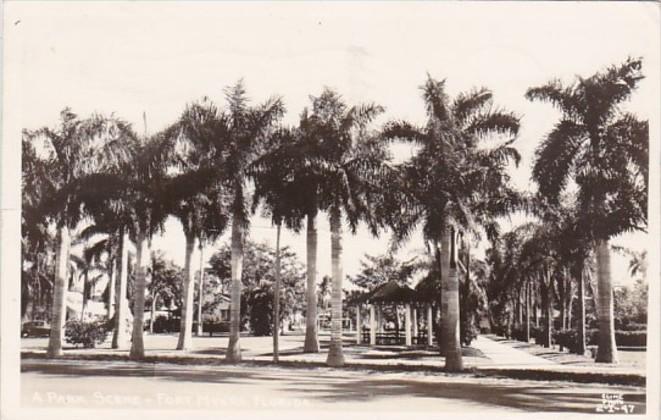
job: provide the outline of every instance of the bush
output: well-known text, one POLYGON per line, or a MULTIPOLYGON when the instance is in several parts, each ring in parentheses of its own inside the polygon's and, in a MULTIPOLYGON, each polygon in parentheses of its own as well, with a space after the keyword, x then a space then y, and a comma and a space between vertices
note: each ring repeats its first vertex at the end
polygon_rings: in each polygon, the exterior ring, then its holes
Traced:
POLYGON ((477 323, 475 321, 474 317, 470 317, 467 319, 460 319, 460 338, 461 344, 465 346, 469 346, 472 341, 478 336, 479 330, 477 323))
MULTIPOLYGON (((517 326, 512 329, 511 334, 512 338, 513 338, 519 341, 526 342, 527 342, 525 330, 525 326, 517 326)), ((533 326, 531 326, 530 329, 530 336, 533 337, 533 329, 532 331, 533 326)))
POLYGON ((224 321, 205 321, 203 325, 203 332, 211 334, 216 333, 225 333, 230 331, 230 322, 224 321))
POLYGON ((530 330, 531 330, 530 334, 532 339, 534 339, 536 344, 543 345, 544 341, 545 333, 544 327, 540 326, 531 325, 530 330))
POLYGON ((647 324, 645 323, 640 323, 631 321, 631 322, 626 323, 622 323, 618 329, 617 327, 617 330, 622 331, 646 331, 647 329, 647 324))
MULTIPOLYGON (((628 347, 646 347, 646 330, 638 331, 626 331, 616 330, 615 335, 617 346, 628 347)), ((578 332, 575 328, 570 330, 566 330, 554 332, 554 341, 573 352, 577 351, 578 332)), ((586 345, 595 346, 599 344, 599 329, 588 329, 586 332, 586 345)))
POLYGON ((506 325, 496 325, 492 326, 491 331, 498 336, 503 337, 509 336, 509 334, 508 329, 506 325))
POLYGON ((633 347, 646 347, 646 342, 647 334, 646 329, 642 331, 616 331, 616 342, 618 346, 633 347))
POLYGON ((159 315, 154 319, 153 332, 156 333, 162 333, 179 332, 181 319, 177 318, 168 317, 163 315, 159 315))
POLYGON ((567 330, 553 331, 552 335, 554 343, 558 344, 561 348, 567 348, 570 352, 574 353, 578 353, 578 331, 574 329, 565 329, 567 330))
POLYGON ((100 344, 105 341, 110 330, 108 327, 108 322, 104 319, 87 322, 71 319, 65 325, 65 341, 76 346, 81 345, 85 348, 94 348, 96 344, 100 344))

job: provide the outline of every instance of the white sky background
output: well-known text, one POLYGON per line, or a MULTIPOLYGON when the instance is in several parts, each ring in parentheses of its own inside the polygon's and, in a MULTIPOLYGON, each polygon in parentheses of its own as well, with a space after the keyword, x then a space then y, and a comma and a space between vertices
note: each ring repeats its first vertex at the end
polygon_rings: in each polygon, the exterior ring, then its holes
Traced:
MULTIPOLYGON (((259 102, 274 94, 283 95, 288 111, 284 121, 294 125, 310 94, 319 94, 324 85, 337 89, 350 104, 373 101, 386 107, 386 115, 378 121, 377 127, 391 117, 424 122, 423 103, 418 89, 429 72, 434 78, 446 78, 450 95, 482 85, 494 91, 495 103, 522 115, 522 129, 516 145, 524 157, 520 168, 512 171, 517 187, 528 189, 533 150, 559 116, 548 104, 530 103, 523 96, 526 89, 557 77, 568 82, 577 74, 586 76, 632 56, 643 56, 646 77, 628 107, 641 118, 654 118, 658 99, 659 44, 658 39, 658 9, 653 4, 583 3, 395 3, 234 3, 116 2, 23 3, 5 2, 5 25, 6 85, 14 94, 4 110, 20 129, 56 125, 60 110, 67 105, 82 117, 94 112, 113 113, 133 123, 139 132, 143 131, 142 112, 146 111, 149 133, 164 128, 179 116, 186 103, 207 96, 223 104, 222 89, 244 77, 250 97, 259 102)), ((344 235, 344 274, 356 274, 363 253, 378 254, 386 249, 388 238, 372 239, 363 228, 356 236, 344 235)), ((184 237, 177 220, 170 219, 163 236, 154 240, 154 248, 163 250, 178 263, 183 265, 184 237)), ((319 276, 330 274, 330 236, 326 217, 319 218, 319 276)), ((275 231, 265 219, 254 219, 250 238, 275 244, 275 231)), ((284 232, 282 241, 305 259, 305 236, 284 232)), ((627 260, 613 256, 614 282, 627 283, 627 260)), ((641 251, 647 242, 645 235, 636 234, 612 241, 641 251)), ((409 257, 424 246, 417 235, 399 255, 409 257)), ((20 136, 3 140, 20 150, 20 136)), ((401 158, 411 153, 404 149, 398 149, 401 158)))

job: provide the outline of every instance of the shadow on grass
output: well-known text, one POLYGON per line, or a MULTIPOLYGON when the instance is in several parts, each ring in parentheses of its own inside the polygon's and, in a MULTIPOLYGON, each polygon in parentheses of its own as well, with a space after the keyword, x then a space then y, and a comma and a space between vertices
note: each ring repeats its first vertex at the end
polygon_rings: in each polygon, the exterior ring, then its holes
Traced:
MULTIPOLYGON (((419 399, 437 399, 439 409, 443 409, 444 405, 453 402, 473 404, 477 407, 490 406, 494 408, 503 407, 527 411, 552 411, 593 413, 602 401, 601 390, 567 387, 567 384, 541 384, 535 386, 492 381, 486 384, 482 379, 468 376, 444 380, 442 374, 437 375, 435 381, 395 378, 384 376, 373 376, 366 372, 359 374, 328 369, 310 369, 302 370, 274 369, 265 370, 245 369, 230 369, 218 366, 206 370, 162 365, 138 364, 82 364, 71 361, 56 363, 48 361, 32 361, 23 364, 22 372, 71 379, 94 376, 101 378, 151 378, 168 381, 206 383, 210 385, 230 385, 255 386, 255 394, 259 394, 260 387, 268 385, 293 397, 301 397, 320 402, 334 403, 338 409, 345 403, 385 401, 391 398, 419 399)), ((614 392, 622 392, 625 403, 636 405, 634 413, 642 414, 645 410, 645 394, 626 389, 619 389, 614 392)), ((412 407, 402 406, 402 410, 412 407)))

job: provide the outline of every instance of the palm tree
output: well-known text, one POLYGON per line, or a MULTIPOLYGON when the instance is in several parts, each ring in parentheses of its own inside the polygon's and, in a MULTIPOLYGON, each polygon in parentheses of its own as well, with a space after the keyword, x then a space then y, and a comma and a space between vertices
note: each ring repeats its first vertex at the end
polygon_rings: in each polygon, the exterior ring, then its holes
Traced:
MULTIPOLYGON (((144 359, 144 346, 143 333, 148 245, 153 234, 160 229, 168 213, 166 197, 172 199, 167 173, 172 157, 172 146, 166 131, 150 137, 139 137, 132 130, 130 126, 126 126, 120 147, 125 153, 124 158, 116 163, 116 169, 87 178, 77 198, 91 215, 112 214, 116 225, 120 227, 121 261, 122 267, 120 271, 123 275, 125 262, 128 258, 128 236, 134 242, 136 250, 135 269, 135 280, 133 284, 133 322, 129 358, 137 360, 144 359)), ((124 293, 120 292, 118 298, 121 302, 124 293)), ((122 323, 122 318, 118 316, 118 322, 122 323)), ((124 285, 123 278, 118 284, 124 285)))
POLYGON ((128 265, 130 240, 129 235, 130 222, 127 215, 122 213, 128 210, 120 204, 120 198, 109 200, 107 198, 115 193, 99 187, 105 184, 112 184, 112 178, 105 178, 99 180, 96 186, 91 186, 98 198, 92 194, 86 198, 87 203, 86 207, 94 222, 82 230, 78 235, 81 240, 90 240, 98 235, 105 235, 106 238, 98 242, 98 246, 105 242, 109 254, 108 269, 110 276, 108 308, 108 317, 113 320, 112 349, 123 349, 128 348, 130 327, 128 320, 130 314, 128 298, 128 265), (100 204, 97 207, 90 204, 95 201, 100 204))
POLYGON ((457 371, 462 369, 459 329, 459 286, 457 270, 457 236, 461 230, 475 230, 478 224, 484 225, 490 237, 497 233, 497 225, 493 222, 494 215, 512 209, 518 202, 518 196, 509 186, 505 168, 511 159, 517 164, 520 156, 511 145, 518 133, 519 119, 512 114, 492 107, 492 93, 485 88, 461 94, 452 103, 445 92, 445 81, 436 81, 429 76, 422 89, 428 118, 426 127, 418 127, 406 122, 391 122, 385 127, 384 136, 390 139, 402 139, 418 145, 417 153, 411 160, 400 165, 391 185, 398 186, 387 191, 382 216, 393 229, 397 240, 406 239, 418 224, 422 223, 425 240, 432 242, 434 248, 440 247, 441 302, 442 318, 441 338, 439 343, 446 358, 445 370, 457 371), (489 149, 478 148, 480 139, 495 135, 507 139, 499 145, 489 149))
POLYGON ((372 104, 348 107, 339 95, 326 87, 320 96, 311 98, 312 102, 311 112, 304 111, 301 123, 305 143, 315 145, 312 149, 317 152, 306 158, 318 172, 318 189, 314 197, 317 201, 316 208, 327 211, 329 217, 331 237, 332 293, 331 302, 332 311, 331 339, 327 361, 330 366, 341 366, 344 362, 342 347, 342 266, 341 262, 342 250, 342 220, 345 216, 354 234, 361 219, 366 221, 373 234, 377 233, 378 228, 371 208, 368 204, 370 197, 375 195, 378 188, 376 176, 381 171, 388 156, 382 141, 367 132, 368 124, 383 111, 382 107, 372 104))
POLYGON ((44 305, 44 299, 51 296, 50 291, 53 285, 52 278, 53 271, 49 256, 54 248, 54 236, 48 231, 49 223, 47 211, 43 209, 41 204, 49 186, 49 170, 45 160, 40 158, 34 145, 27 136, 23 136, 22 143, 22 165, 21 250, 22 254, 21 263, 22 296, 21 317, 29 316, 34 319, 35 314, 43 320, 45 313, 38 313, 48 309, 48 305, 44 305))
POLYGON ((168 213, 163 201, 168 191, 163 185, 166 178, 167 163, 170 156, 170 149, 167 139, 160 134, 150 138, 139 138, 133 143, 134 151, 133 158, 129 163, 128 176, 125 180, 124 201, 130 211, 131 227, 136 248, 135 279, 133 290, 134 305, 133 310, 133 322, 130 353, 129 357, 134 360, 140 360, 144 358, 144 313, 146 282, 146 270, 148 254, 147 247, 152 235, 160 228, 168 213))
POLYGON ((228 193, 217 183, 199 182, 201 174, 207 176, 204 167, 206 136, 213 135, 218 116, 215 106, 207 100, 187 106, 178 122, 167 131, 175 151, 175 161, 178 174, 169 184, 170 191, 166 194, 167 208, 181 223, 186 237, 182 317, 177 350, 192 350, 194 279, 191 260, 196 240, 199 240, 201 250, 203 237, 213 241, 223 233, 229 220, 227 205, 228 193))
POLYGON ((78 280, 82 279, 83 284, 82 291, 82 306, 80 314, 81 321, 84 321, 85 315, 85 311, 87 308, 88 300, 92 297, 94 285, 103 278, 103 274, 98 274, 90 279, 90 274, 94 271, 104 271, 104 267, 101 265, 99 260, 101 255, 106 249, 102 248, 106 245, 103 241, 92 246, 84 248, 81 256, 72 253, 69 258, 78 273, 78 280))
POLYGON ((281 270, 280 266, 281 256, 280 240, 282 224, 296 232, 300 231, 304 215, 300 200, 301 195, 294 180, 294 172, 298 161, 296 134, 294 129, 281 128, 273 133, 269 138, 268 151, 252 165, 251 171, 255 182, 255 187, 252 210, 254 214, 261 201, 265 215, 270 217, 276 229, 275 281, 273 311, 273 360, 276 364, 279 360, 279 334, 281 321, 280 308, 281 270))
POLYGON ((102 170, 114 162, 113 153, 117 138, 122 137, 126 127, 121 121, 105 118, 99 115, 94 115, 86 119, 81 119, 67 107, 60 114, 60 124, 55 130, 46 127, 33 131, 24 130, 23 139, 34 144, 41 143, 47 156, 43 158, 43 165, 48 168, 48 185, 44 186, 44 195, 40 206, 54 223, 57 230, 56 236, 55 279, 51 320, 51 331, 48 348, 48 354, 51 358, 62 354, 62 330, 66 316, 65 299, 70 243, 69 230, 75 227, 83 216, 81 207, 73 204, 79 182, 88 175, 102 170))
POLYGON ((642 59, 628 59, 620 65, 610 67, 587 78, 580 78, 566 87, 558 79, 525 92, 528 99, 549 102, 562 113, 560 120, 537 148, 533 176, 539 185, 539 192, 553 201, 567 188, 568 180, 573 179, 578 186, 582 223, 586 226, 595 249, 599 297, 599 344, 596 361, 608 363, 617 362, 614 325, 609 239, 625 231, 644 230, 647 222, 648 136, 648 124, 621 110, 621 104, 630 98, 643 77, 641 73, 642 59))
MULTIPOLYGON (((326 167, 325 159, 332 150, 319 132, 317 124, 318 118, 305 109, 300 117, 299 126, 295 133, 296 145, 290 151, 295 158, 288 160, 292 164, 293 178, 298 194, 295 198, 297 202, 291 206, 295 206, 305 215, 306 225, 306 328, 303 353, 314 353, 319 352, 319 344, 317 326, 317 312, 318 308, 317 289, 317 246, 318 242, 317 219, 319 212, 323 210, 321 196, 324 183, 324 171, 326 167)), ((311 100, 316 100, 312 96, 311 100)))
POLYGON ((249 223, 249 211, 246 192, 250 178, 249 168, 265 151, 266 140, 273 126, 282 116, 285 110, 282 100, 278 97, 272 98, 257 106, 250 106, 242 80, 224 90, 228 106, 227 110, 220 112, 209 100, 209 118, 211 122, 197 135, 188 139, 194 149, 200 153, 200 170, 196 172, 198 178, 216 182, 228 191, 231 196, 229 206, 231 217, 231 275, 232 279, 230 321, 230 338, 226 355, 227 361, 236 362, 241 361, 240 336, 240 325, 241 283, 243 263, 243 246, 249 223), (209 174, 205 178, 199 174, 209 174))

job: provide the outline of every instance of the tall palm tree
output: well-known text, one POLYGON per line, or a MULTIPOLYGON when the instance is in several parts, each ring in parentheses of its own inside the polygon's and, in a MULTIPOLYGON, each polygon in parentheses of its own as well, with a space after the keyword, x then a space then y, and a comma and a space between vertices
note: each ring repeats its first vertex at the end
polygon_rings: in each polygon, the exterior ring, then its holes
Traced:
POLYGON ((267 152, 253 164, 250 171, 255 181, 255 186, 252 209, 254 213, 261 202, 264 215, 271 218, 272 222, 276 227, 275 281, 273 311, 273 360, 276 364, 279 360, 279 334, 281 322, 280 310, 281 270, 280 266, 281 256, 280 237, 283 224, 288 228, 298 232, 301 228, 304 215, 304 208, 301 204, 301 195, 294 177, 298 162, 296 130, 284 128, 280 128, 271 135, 268 140, 267 152))
MULTIPOLYGON (((159 133, 150 137, 140 137, 127 125, 125 135, 122 139, 120 148, 125 152, 124 158, 118 161, 114 170, 88 177, 77 197, 89 214, 112 214, 121 232, 122 255, 121 260, 123 266, 127 258, 128 236, 136 246, 135 272, 135 280, 133 284, 133 322, 129 358, 137 360, 144 359, 144 345, 143 332, 146 279, 146 268, 148 264, 148 245, 153 234, 161 229, 168 212, 166 197, 171 199, 167 171, 171 163, 172 155, 172 145, 166 132, 159 133)), ((118 317, 118 322, 122 322, 122 318, 118 317)), ((121 303, 122 292, 119 297, 121 303)))
POLYGON ((70 256, 70 260, 78 273, 78 280, 82 279, 82 305, 80 313, 80 318, 83 322, 85 318, 85 313, 89 300, 92 296, 94 285, 103 278, 103 274, 98 274, 90 279, 90 276, 93 271, 104 271, 104 267, 99 263, 100 253, 103 252, 103 248, 92 246, 84 248, 81 256, 72 253, 70 256))
POLYGON ((298 204, 305 214, 306 222, 306 327, 303 353, 314 353, 319 352, 319 344, 317 326, 317 312, 318 308, 317 293, 317 246, 318 242, 317 219, 321 204, 320 199, 320 194, 323 177, 323 159, 328 150, 323 145, 322 138, 317 133, 314 122, 315 118, 311 117, 307 109, 301 114, 300 118, 297 142, 297 146, 292 152, 298 154, 298 159, 294 159, 294 181, 299 192, 298 199, 298 204))
POLYGON ((220 192, 209 189, 205 192, 201 192, 191 198, 180 200, 171 211, 181 221, 186 239, 185 250, 183 301, 181 324, 177 348, 179 350, 192 350, 192 337, 194 284, 195 284, 192 267, 192 255, 196 240, 202 240, 203 236, 212 240, 223 232, 227 223, 228 216, 223 202, 223 198, 220 192))
POLYGON ((497 233, 493 215, 516 205, 518 197, 509 186, 505 168, 511 159, 518 164, 519 155, 511 145, 518 133, 519 119, 511 113, 492 107, 492 92, 484 88, 461 94, 452 103, 445 92, 445 81, 436 81, 430 75, 422 88, 427 114, 426 127, 417 127, 407 122, 396 121, 388 124, 384 130, 384 137, 391 139, 402 139, 418 145, 418 150, 412 159, 398 166, 398 174, 391 181, 396 188, 388 188, 383 216, 393 228, 396 238, 400 240, 407 238, 415 226, 422 224, 425 238, 441 250, 440 260, 442 327, 440 343, 446 358, 445 370, 457 371, 462 369, 459 329, 459 286, 457 268, 457 236, 461 230, 475 230, 478 223, 486 225, 489 236, 497 233), (478 148, 481 139, 495 135, 506 139, 497 146, 486 149, 478 148), (393 211, 395 216, 386 214, 393 211))
POLYGON ((49 221, 47 212, 41 205, 50 185, 49 178, 49 170, 46 161, 40 157, 35 146, 26 135, 22 138, 22 176, 21 237, 21 277, 23 291, 22 295, 21 316, 29 316, 33 318, 36 312, 38 317, 44 317, 40 312, 48 309, 48 304, 44 305, 44 299, 51 296, 50 291, 53 285, 52 278, 53 270, 49 266, 50 256, 55 246, 53 235, 49 231, 49 221))
POLYGON ((147 248, 152 235, 161 228, 168 213, 167 208, 163 203, 163 197, 167 196, 167 190, 164 185, 168 160, 171 156, 168 142, 164 135, 156 135, 150 138, 138 138, 134 145, 134 158, 129 163, 128 176, 125 180, 125 203, 130 210, 131 226, 136 248, 135 279, 133 290, 133 322, 131 344, 129 355, 131 359, 140 360, 144 358, 144 313, 146 282, 146 271, 149 255, 147 248))
POLYGON ((24 130, 23 137, 26 141, 42 145, 46 155, 43 159, 43 165, 48 168, 48 185, 44 187, 45 191, 40 207, 47 213, 56 227, 56 248, 55 281, 51 319, 51 331, 48 348, 48 356, 54 357, 62 354, 62 334, 66 313, 65 297, 70 245, 70 230, 76 226, 83 216, 80 207, 73 204, 79 181, 88 175, 102 170, 114 162, 113 152, 117 139, 122 136, 126 126, 123 122, 94 115, 86 119, 81 119, 67 107, 60 114, 60 123, 56 129, 45 127, 34 131, 24 130))
POLYGON ((648 145, 649 141, 648 123, 621 109, 621 104, 630 98, 642 78, 642 60, 629 58, 622 64, 610 67, 587 78, 578 77, 576 81, 565 87, 558 79, 525 92, 528 99, 549 102, 561 112, 560 120, 537 148, 533 176, 539 185, 539 192, 553 201, 567 188, 569 178, 578 184, 582 220, 594 244, 597 265, 599 330, 598 362, 612 363, 617 362, 614 325, 609 239, 625 231, 644 230, 647 222, 648 145))
POLYGON ((283 116, 285 109, 281 98, 274 97, 257 106, 250 106, 242 80, 233 86, 225 89, 225 95, 228 105, 226 110, 220 111, 211 103, 209 115, 212 124, 205 125, 199 136, 190 136, 189 141, 201 156, 200 163, 201 169, 196 174, 210 173, 206 180, 217 182, 229 191, 230 196, 229 209, 231 221, 231 275, 232 279, 230 321, 230 338, 226 355, 226 359, 231 362, 241 361, 240 336, 240 313, 243 259, 243 247, 249 224, 249 207, 247 203, 247 188, 251 178, 248 168, 265 152, 266 140, 275 123, 283 116))
MULTIPOLYGON (((101 187, 101 185, 112 185, 114 178, 103 177, 94 185, 90 185, 94 192, 85 197, 86 207, 94 222, 82 230, 78 235, 81 240, 91 240, 98 235, 102 235, 106 238, 98 242, 99 247, 105 242, 109 255, 109 268, 111 283, 109 287, 108 315, 113 321, 112 349, 127 349, 129 343, 130 325, 128 321, 130 315, 128 297, 128 258, 130 241, 129 234, 130 221, 127 215, 122 213, 129 210, 123 206, 118 204, 122 198, 107 199, 115 193, 101 187), (92 206, 93 201, 100 205, 92 206)), ((88 194, 79 194, 80 197, 88 194)), ((92 183, 88 178, 87 182, 92 183)))
POLYGON ((368 132, 368 124, 384 110, 381 106, 370 104, 348 107, 337 93, 327 88, 317 97, 311 97, 312 105, 310 113, 304 110, 301 126, 306 144, 312 143, 316 152, 306 158, 319 173, 319 182, 315 197, 317 208, 328 212, 331 233, 332 301, 331 340, 327 360, 329 366, 341 366, 344 362, 342 347, 342 221, 345 217, 354 234, 360 221, 366 221, 373 234, 377 234, 378 226, 370 204, 370 197, 375 196, 379 186, 377 175, 383 168, 388 156, 384 143, 368 132))
POLYGON ((213 135, 218 121, 218 111, 210 101, 202 101, 188 105, 177 122, 167 132, 174 150, 174 169, 177 174, 169 184, 166 200, 166 205, 170 212, 181 222, 186 240, 185 247, 185 256, 182 317, 177 350, 192 350, 194 279, 191 260, 196 240, 200 240, 200 250, 203 237, 213 241, 223 233, 229 221, 228 208, 228 192, 219 183, 199 182, 202 176, 207 177, 208 173, 205 169, 206 145, 205 136, 213 135))

